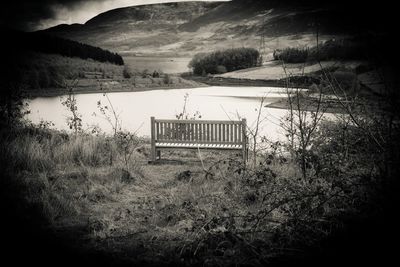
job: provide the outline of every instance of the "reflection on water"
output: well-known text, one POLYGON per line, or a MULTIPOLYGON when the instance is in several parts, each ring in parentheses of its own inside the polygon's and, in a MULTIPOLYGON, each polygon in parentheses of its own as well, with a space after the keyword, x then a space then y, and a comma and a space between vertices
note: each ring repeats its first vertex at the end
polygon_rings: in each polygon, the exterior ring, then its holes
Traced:
MULTIPOLYGON (((230 119, 235 120, 241 117, 247 119, 249 127, 254 126, 258 114, 256 110, 260 104, 260 97, 266 96, 265 105, 280 97, 285 97, 285 90, 281 88, 261 87, 207 87, 205 88, 160 90, 141 92, 131 92, 111 93, 107 94, 122 122, 122 128, 131 131, 136 131, 141 136, 150 136, 150 117, 153 116, 160 119, 175 119, 175 115, 181 112, 183 107, 185 93, 189 95, 186 107, 187 112, 192 114, 198 110, 204 120, 225 120, 230 119)), ((29 101, 30 112, 26 117, 36 124, 41 120, 52 121, 57 129, 69 130, 65 120, 70 116, 66 107, 62 106, 60 97, 39 97, 29 101)), ((81 113, 84 129, 97 124, 104 132, 112 133, 112 129, 108 122, 102 117, 97 107, 97 101, 101 101, 103 105, 108 105, 107 98, 100 93, 92 94, 76 94, 78 112, 81 113)), ((279 125, 281 120, 285 115, 287 111, 282 109, 264 108, 262 114, 263 119, 260 130, 261 134, 273 140, 283 139, 283 132, 279 125)))
POLYGON ((157 57, 135 56, 124 56, 124 62, 130 69, 135 70, 141 72, 145 70, 151 73, 155 70, 161 71, 165 73, 181 73, 190 71, 188 65, 191 59, 190 57, 157 57))

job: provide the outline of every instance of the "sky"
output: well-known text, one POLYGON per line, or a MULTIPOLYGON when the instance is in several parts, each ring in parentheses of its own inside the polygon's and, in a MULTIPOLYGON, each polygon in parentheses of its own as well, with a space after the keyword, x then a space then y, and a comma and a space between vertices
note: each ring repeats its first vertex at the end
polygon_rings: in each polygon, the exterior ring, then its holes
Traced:
MULTIPOLYGON (((122 7, 147 4, 171 2, 182 2, 188 0, 33 0, 14 0, 1 7, 0 16, 0 24, 21 30, 29 31, 40 30, 61 24, 84 23, 93 17, 103 12, 113 9, 122 7)), ((227 0, 213 0, 216 1, 229 1, 227 0)), ((209 0, 199 0, 202 1, 211 1, 209 0)))

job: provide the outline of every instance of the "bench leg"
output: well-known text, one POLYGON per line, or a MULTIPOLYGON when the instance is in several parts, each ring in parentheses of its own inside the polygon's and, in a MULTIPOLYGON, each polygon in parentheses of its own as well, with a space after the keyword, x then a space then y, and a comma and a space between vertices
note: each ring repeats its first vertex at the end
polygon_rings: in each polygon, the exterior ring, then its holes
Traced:
POLYGON ((151 158, 151 162, 155 162, 156 158, 156 150, 155 141, 156 137, 155 132, 155 118, 153 117, 151 117, 151 158))
POLYGON ((243 163, 246 164, 246 162, 248 159, 248 151, 247 146, 243 145, 242 151, 241 155, 242 154, 243 163))
POLYGON ((156 160, 156 150, 154 145, 152 145, 151 150, 151 162, 155 162, 156 160))
POLYGON ((159 150, 157 150, 157 156, 160 161, 161 159, 161 151, 159 150))

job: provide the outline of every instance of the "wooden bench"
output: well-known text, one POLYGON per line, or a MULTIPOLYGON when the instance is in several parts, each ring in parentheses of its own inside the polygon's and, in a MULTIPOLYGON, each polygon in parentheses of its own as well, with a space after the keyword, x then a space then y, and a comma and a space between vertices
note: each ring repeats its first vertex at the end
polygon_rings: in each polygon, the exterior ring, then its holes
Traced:
POLYGON ((220 121, 198 120, 162 120, 151 117, 151 162, 156 162, 156 155, 160 160, 161 156, 161 150, 166 149, 207 149, 230 150, 236 150, 240 151, 245 163, 247 156, 246 118, 240 121, 220 121))

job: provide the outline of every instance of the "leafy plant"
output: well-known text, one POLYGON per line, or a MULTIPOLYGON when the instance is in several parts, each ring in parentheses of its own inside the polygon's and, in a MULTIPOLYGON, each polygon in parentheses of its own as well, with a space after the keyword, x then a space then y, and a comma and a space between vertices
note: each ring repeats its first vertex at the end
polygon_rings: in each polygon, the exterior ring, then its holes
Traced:
POLYGON ((66 107, 71 114, 71 115, 67 117, 67 124, 71 130, 73 130, 75 134, 77 134, 82 131, 82 116, 78 111, 77 103, 76 100, 75 95, 73 91, 77 83, 77 80, 75 80, 70 84, 68 84, 65 80, 65 87, 68 91, 68 93, 67 97, 63 100, 62 100, 61 104, 66 107))
POLYGON ((199 111, 197 111, 192 114, 188 113, 187 109, 187 105, 189 97, 189 94, 187 93, 185 93, 184 98, 184 103, 182 109, 182 111, 178 114, 175 115, 176 119, 181 120, 190 120, 201 119, 202 117, 199 111))

